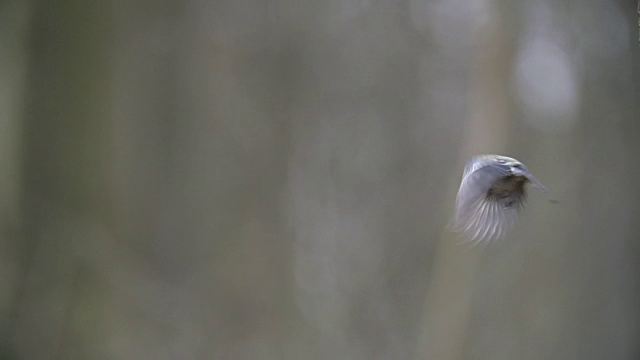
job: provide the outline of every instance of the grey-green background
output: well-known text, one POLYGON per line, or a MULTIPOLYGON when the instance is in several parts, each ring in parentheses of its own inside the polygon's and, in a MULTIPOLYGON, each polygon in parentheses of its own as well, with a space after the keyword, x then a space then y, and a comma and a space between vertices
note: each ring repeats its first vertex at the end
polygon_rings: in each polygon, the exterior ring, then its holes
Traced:
POLYGON ((0 359, 639 359, 640 349, 640 68, 636 3, 631 1, 373 0, 106 1, 20 0, 0 2, 0 359), (477 247, 464 246, 447 228, 464 162, 477 153, 498 153, 521 159, 561 202, 552 206, 541 193, 533 191, 518 225, 504 241, 477 247))

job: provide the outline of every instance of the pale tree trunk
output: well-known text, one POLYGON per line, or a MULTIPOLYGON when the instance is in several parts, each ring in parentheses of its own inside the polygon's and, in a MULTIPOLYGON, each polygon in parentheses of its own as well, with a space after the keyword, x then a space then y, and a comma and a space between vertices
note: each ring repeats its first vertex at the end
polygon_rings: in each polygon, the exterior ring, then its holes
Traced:
MULTIPOLYGON (((473 80, 470 87, 466 122, 455 174, 451 174, 451 178, 459 178, 466 162, 474 155, 483 154, 503 154, 509 145, 508 138, 511 131, 510 76, 513 54, 513 45, 509 36, 508 23, 509 13, 502 8, 499 2, 490 2, 489 16, 491 20, 486 22, 478 34, 468 34, 479 41, 478 51, 473 62, 473 80)), ((472 247, 447 227, 443 231, 432 266, 428 271, 429 286, 423 312, 423 326, 417 358, 436 359, 465 359, 465 348, 472 334, 469 333, 474 295, 481 258, 485 249, 484 245, 472 247)), ((452 200, 455 196, 460 182, 452 182, 447 190, 452 200)), ((454 208, 448 207, 451 213, 454 208)))

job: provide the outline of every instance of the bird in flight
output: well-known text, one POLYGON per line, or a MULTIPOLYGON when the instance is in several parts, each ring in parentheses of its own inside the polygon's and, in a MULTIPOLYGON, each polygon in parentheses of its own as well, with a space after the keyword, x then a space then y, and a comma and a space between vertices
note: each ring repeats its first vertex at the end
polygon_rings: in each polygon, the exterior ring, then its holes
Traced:
POLYGON ((509 157, 497 155, 480 155, 474 157, 466 164, 457 196, 453 224, 455 230, 463 234, 466 239, 475 244, 502 238, 508 229, 517 222, 519 211, 524 205, 527 195, 526 185, 529 183, 549 196, 550 202, 555 203, 549 192, 529 171, 526 166, 517 160, 509 157))

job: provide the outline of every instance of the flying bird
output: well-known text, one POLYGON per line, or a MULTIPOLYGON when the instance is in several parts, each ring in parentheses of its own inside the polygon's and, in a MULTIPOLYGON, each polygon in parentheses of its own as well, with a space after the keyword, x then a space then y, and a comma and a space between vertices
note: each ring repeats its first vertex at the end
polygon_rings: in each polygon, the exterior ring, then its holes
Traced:
POLYGON ((522 163, 515 159, 509 157, 497 155, 480 155, 473 158, 466 164, 457 196, 453 225, 455 230, 463 234, 466 239, 476 244, 502 238, 508 229, 517 222, 519 211, 524 205, 527 195, 526 185, 529 183, 546 194, 552 203, 557 202, 551 198, 549 192, 529 171, 522 163))

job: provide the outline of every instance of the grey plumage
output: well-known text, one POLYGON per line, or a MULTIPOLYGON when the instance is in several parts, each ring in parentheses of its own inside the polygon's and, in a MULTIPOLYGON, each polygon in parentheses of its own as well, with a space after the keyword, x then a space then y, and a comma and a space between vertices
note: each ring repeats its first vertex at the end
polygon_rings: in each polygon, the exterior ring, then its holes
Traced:
POLYGON ((529 171, 522 163, 515 159, 498 155, 479 155, 469 161, 465 167, 457 197, 454 221, 454 228, 461 233, 471 242, 478 243, 502 238, 508 229, 512 227, 517 221, 519 211, 524 205, 527 195, 526 184, 530 183, 544 192, 548 195, 548 191, 529 171))

